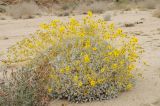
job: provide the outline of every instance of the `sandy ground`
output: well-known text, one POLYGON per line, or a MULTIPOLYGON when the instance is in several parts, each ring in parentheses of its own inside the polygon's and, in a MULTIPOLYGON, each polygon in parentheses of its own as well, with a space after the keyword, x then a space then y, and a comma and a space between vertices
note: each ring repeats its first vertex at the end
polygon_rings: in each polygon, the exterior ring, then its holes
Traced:
MULTIPOLYGON (((160 106, 160 19, 153 17, 152 16, 152 11, 131 11, 123 12, 117 11, 115 16, 115 11, 113 15, 113 11, 109 11, 104 14, 111 14, 112 18, 112 20, 118 27, 122 27, 125 31, 126 32, 130 33, 134 33, 139 39, 140 44, 143 46, 146 52, 143 55, 142 59, 148 62, 148 66, 140 65, 138 67, 138 71, 142 73, 144 78, 138 79, 137 78, 137 83, 136 85, 131 91, 123 93, 117 98, 115 99, 105 101, 88 103, 82 104, 75 104, 69 103, 65 101, 52 101, 49 106, 160 106), (132 27, 123 27, 124 23, 139 23, 132 27)), ((33 19, 23 20, 16 20, 10 19, 4 20, 0 20, 0 51, 7 49, 7 48, 28 35, 28 34, 33 33, 37 28, 38 30, 38 24, 41 22, 48 22, 53 19, 58 18, 63 20, 67 20, 69 18, 67 17, 45 16, 41 16, 43 17, 33 19)), ((103 17, 103 13, 102 15, 97 15, 97 17, 103 17)), ((82 16, 77 16, 75 17, 79 18, 82 16)))

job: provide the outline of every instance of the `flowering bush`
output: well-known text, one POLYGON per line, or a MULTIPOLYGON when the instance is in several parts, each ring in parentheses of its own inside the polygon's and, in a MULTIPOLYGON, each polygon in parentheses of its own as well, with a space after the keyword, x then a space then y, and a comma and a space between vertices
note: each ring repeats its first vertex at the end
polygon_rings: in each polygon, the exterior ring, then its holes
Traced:
POLYGON ((34 58, 38 55, 42 55, 41 57, 49 59, 49 63, 51 64, 49 79, 48 90, 49 94, 54 98, 67 99, 72 102, 86 102, 95 100, 99 100, 110 99, 116 97, 119 93, 123 91, 130 90, 134 85, 134 71, 132 71, 136 68, 135 64, 140 57, 140 55, 143 51, 138 43, 138 39, 134 36, 129 36, 124 33, 121 28, 115 28, 113 23, 107 25, 106 21, 101 19, 95 20, 91 12, 88 12, 88 16, 84 17, 82 22, 73 18, 72 17, 68 23, 61 22, 60 20, 54 20, 48 24, 42 24, 39 26, 43 29, 38 31, 37 30, 36 34, 19 42, 8 50, 7 59, 9 59, 4 62, 11 63, 27 61, 26 62, 34 61, 34 58))

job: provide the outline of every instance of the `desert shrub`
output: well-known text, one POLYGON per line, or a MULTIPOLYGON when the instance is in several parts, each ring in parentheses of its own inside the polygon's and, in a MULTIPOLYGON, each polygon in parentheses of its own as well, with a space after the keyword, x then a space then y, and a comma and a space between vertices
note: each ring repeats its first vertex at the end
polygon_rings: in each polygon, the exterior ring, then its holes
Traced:
POLYGON ((2 13, 6 12, 5 6, 1 5, 0 6, 0 13, 2 13))
POLYGON ((29 18, 33 18, 34 16, 35 15, 40 13, 40 10, 36 4, 37 3, 31 2, 24 2, 20 3, 13 5, 8 6, 8 8, 6 10, 8 14, 14 18, 17 18, 15 19, 19 18, 23 18, 24 19, 29 18))
POLYGON ((160 18, 160 8, 158 8, 153 12, 153 16, 159 18, 160 18))
POLYGON ((62 8, 63 10, 72 9, 76 8, 77 4, 75 0, 74 2, 63 3, 62 8))
POLYGON ((3 79, 3 83, 1 84, 0 85, 0 105, 3 106, 47 106, 50 99, 49 95, 48 94, 48 90, 47 85, 49 81, 48 80, 49 74, 50 72, 48 71, 50 66, 49 65, 46 59, 43 59, 43 61, 38 60, 39 63, 37 65, 36 62, 37 60, 34 61, 34 64, 30 64, 24 67, 19 68, 15 69, 12 69, 12 73, 10 69, 4 69, 3 79))
POLYGON ((139 6, 143 9, 155 9, 158 2, 157 0, 147 0, 139 2, 139 6))
MULTIPOLYGON (((36 32, 35 35, 25 39, 19 42, 8 49, 7 60, 3 61, 10 64, 13 63, 27 61, 31 62, 34 61, 36 56, 40 54, 39 60, 43 57, 47 58, 50 65, 49 69, 47 65, 42 66, 48 69, 50 73, 49 75, 48 88, 48 92, 53 98, 58 99, 67 99, 72 102, 86 102, 96 100, 102 100, 109 99, 117 97, 120 92, 130 90, 134 85, 134 71, 136 67, 136 63, 139 59, 140 55, 143 51, 138 43, 138 39, 134 36, 127 35, 119 28, 115 28, 113 23, 106 25, 106 21, 102 19, 94 19, 94 18, 91 12, 88 12, 88 15, 81 21, 71 18, 69 22, 62 22, 59 20, 54 20, 48 24, 44 23, 40 25, 42 30, 36 32)), ((42 73, 46 70, 42 69, 42 73)))
POLYGON ((102 13, 106 11, 107 10, 107 6, 106 2, 102 2, 98 1, 100 2, 95 2, 88 6, 88 10, 90 10, 94 13, 102 13))

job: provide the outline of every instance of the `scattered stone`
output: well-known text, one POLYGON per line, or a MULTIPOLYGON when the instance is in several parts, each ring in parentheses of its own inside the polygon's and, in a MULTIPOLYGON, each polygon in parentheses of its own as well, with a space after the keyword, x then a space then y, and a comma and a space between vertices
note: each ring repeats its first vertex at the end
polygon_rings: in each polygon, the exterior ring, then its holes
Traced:
POLYGON ((139 19, 143 21, 146 19, 144 18, 139 19))
POLYGON ((156 100, 155 102, 151 103, 156 106, 160 106, 160 99, 156 100))
POLYGON ((135 25, 135 23, 128 23, 130 22, 126 23, 123 25, 126 27, 134 27, 135 25))
POLYGON ((0 17, 0 20, 5 20, 5 18, 4 17, 0 17))
POLYGON ((0 37, 1 40, 6 40, 10 38, 7 37, 0 37))
POLYGON ((126 12, 122 11, 121 10, 120 14, 124 14, 126 12))
POLYGON ((151 36, 148 34, 142 34, 142 36, 151 36))
POLYGON ((142 104, 139 106, 151 106, 151 105, 147 103, 146 104, 142 104))
POLYGON ((21 19, 30 19, 35 17, 32 15, 23 15, 22 14, 21 19))
POLYGON ((107 21, 111 21, 111 15, 110 14, 106 14, 104 17, 104 20, 107 21))
POLYGON ((86 12, 81 13, 85 15, 88 13, 86 12))
POLYGON ((134 23, 136 24, 143 24, 143 21, 138 21, 136 22, 134 23))
POLYGON ((157 28, 157 31, 160 31, 160 28, 157 28))
POLYGON ((69 14, 70 13, 66 12, 62 15, 65 16, 69 16, 69 14))
POLYGON ((114 11, 113 16, 117 16, 117 12, 115 12, 114 11))
POLYGON ((69 13, 67 12, 63 13, 58 14, 58 16, 69 16, 69 13))
POLYGON ((131 11, 132 10, 130 6, 126 6, 128 7, 124 8, 124 11, 131 11))
POLYGON ((0 78, 0 84, 4 84, 4 80, 1 80, 0 78))
POLYGON ((8 37, 4 37, 3 40, 5 40, 10 39, 8 37))
POLYGON ((157 40, 160 41, 158 40, 160 39, 156 38, 152 40, 157 41, 157 40))
POLYGON ((156 46, 159 47, 160 47, 160 45, 156 46))
POLYGON ((61 106, 66 106, 68 105, 64 103, 63 102, 61 106))

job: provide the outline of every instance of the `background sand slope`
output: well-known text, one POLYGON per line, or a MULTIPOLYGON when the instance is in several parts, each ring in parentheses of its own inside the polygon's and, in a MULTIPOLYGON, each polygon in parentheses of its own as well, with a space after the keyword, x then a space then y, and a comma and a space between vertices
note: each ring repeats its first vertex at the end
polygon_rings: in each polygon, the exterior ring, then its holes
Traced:
MULTIPOLYGON (((113 15, 115 12, 113 11, 108 11, 108 12, 104 14, 110 14, 113 16, 112 17, 112 21, 115 22, 116 26, 121 27, 123 28, 125 32, 127 32, 131 34, 135 34, 139 39, 140 45, 141 43, 146 52, 144 54, 142 58, 149 64, 148 66, 140 65, 139 66, 137 71, 141 72, 142 73, 144 78, 142 79, 137 79, 137 83, 136 85, 131 91, 123 93, 116 99, 109 100, 100 102, 95 102, 83 104, 75 104, 69 103, 65 101, 54 101, 50 103, 50 106, 160 106, 160 19, 152 17, 151 12, 152 11, 130 11, 124 12, 116 11, 117 15, 113 15), (134 23, 133 27, 124 27, 125 22, 126 23, 134 23)), ((0 20, 0 51, 7 49, 7 48, 23 38, 28 36, 28 34, 33 33, 37 28, 38 30, 38 24, 41 22, 48 22, 51 20, 60 17, 53 16, 43 16, 40 18, 31 19, 25 20, 20 20, 22 19, 16 20, 11 19, 5 20, 0 20)), ((61 17, 59 18, 64 21, 69 19, 67 18, 69 17, 61 17)), ((103 17, 103 13, 102 15, 96 15, 97 18, 102 17, 103 17)), ((74 16, 79 19, 82 16, 74 16)))

